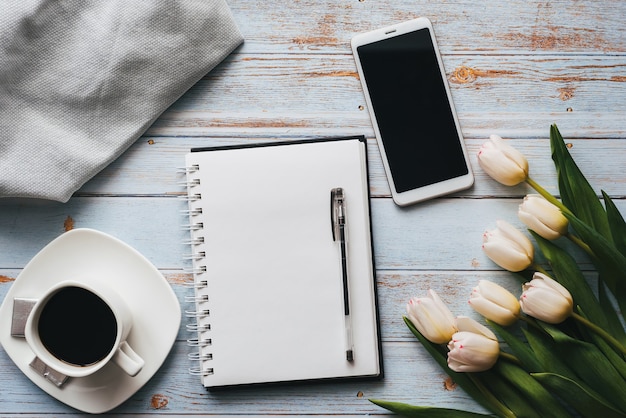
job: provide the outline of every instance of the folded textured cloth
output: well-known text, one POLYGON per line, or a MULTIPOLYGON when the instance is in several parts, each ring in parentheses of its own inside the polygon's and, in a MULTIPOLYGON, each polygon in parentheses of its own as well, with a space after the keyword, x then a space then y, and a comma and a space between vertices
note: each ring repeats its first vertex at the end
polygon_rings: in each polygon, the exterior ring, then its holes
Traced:
POLYGON ((87 181, 127 149, 152 124, 155 119, 195 83, 242 43, 243 39, 224 0, 0 0, 0 197, 26 197, 65 201, 87 181))

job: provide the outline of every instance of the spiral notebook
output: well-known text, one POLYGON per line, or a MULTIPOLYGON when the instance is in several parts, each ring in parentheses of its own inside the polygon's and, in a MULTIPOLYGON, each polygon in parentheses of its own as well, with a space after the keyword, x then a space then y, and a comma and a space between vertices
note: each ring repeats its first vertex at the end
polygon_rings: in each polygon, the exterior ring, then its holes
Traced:
POLYGON ((382 361, 371 231, 366 142, 362 136, 244 146, 194 149, 186 155, 187 187, 195 290, 192 297, 196 322, 189 326, 197 336, 190 341, 199 348, 192 354, 198 365, 193 371, 200 375, 203 385, 210 388, 266 383, 349 378, 373 378, 382 376, 382 361))

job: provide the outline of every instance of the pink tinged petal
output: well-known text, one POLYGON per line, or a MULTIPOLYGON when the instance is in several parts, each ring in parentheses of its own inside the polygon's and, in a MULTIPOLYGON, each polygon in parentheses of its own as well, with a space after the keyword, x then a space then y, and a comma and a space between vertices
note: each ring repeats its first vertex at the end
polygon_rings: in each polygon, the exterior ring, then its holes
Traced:
POLYGON ((533 276, 533 280, 536 278, 542 280, 541 284, 550 288, 558 292, 565 298, 570 301, 573 301, 570 292, 562 285, 553 279, 544 274, 536 272, 533 276))
POLYGON ((495 341, 491 339, 475 333, 462 331, 454 334, 448 346, 450 350, 448 354, 448 366, 453 370, 459 372, 474 372, 487 370, 493 366, 497 360, 499 355, 499 344, 495 341))
POLYGON ((540 273, 535 273, 533 280, 523 286, 524 291, 520 300, 521 308, 526 314, 541 320, 545 322, 554 324, 561 323, 571 315, 573 310, 573 301, 570 292, 557 282, 547 276, 540 273))
POLYGON ((493 340, 497 340, 497 338, 491 330, 470 317, 459 315, 456 319, 456 326, 459 332, 468 332, 481 335, 485 337, 493 340))
POLYGON ((535 292, 531 294, 525 293, 521 297, 520 302, 522 309, 526 314, 535 318, 551 324, 557 324, 562 322, 570 316, 572 311, 570 304, 564 303, 562 298, 558 299, 551 298, 549 293, 539 294, 535 292))

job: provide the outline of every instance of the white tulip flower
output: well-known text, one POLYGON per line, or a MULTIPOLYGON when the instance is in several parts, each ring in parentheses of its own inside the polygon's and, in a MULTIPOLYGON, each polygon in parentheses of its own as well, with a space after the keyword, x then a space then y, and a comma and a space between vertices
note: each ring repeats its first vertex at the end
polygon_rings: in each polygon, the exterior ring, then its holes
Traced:
POLYGON ((525 156, 516 149, 508 144, 499 135, 491 135, 488 142, 484 143, 478 153, 478 163, 485 172, 495 180, 507 186, 514 186, 524 181, 528 178, 529 168, 528 162, 525 156))
POLYGON ((425 338, 434 343, 441 344, 447 343, 456 330, 454 317, 446 305, 433 290, 429 290, 427 297, 421 298, 414 297, 410 299, 406 307, 408 317, 413 324, 417 329, 425 338))
POLYGON ((571 295, 567 289, 559 283, 542 273, 536 272, 530 282, 523 285, 523 292, 520 301, 522 311, 528 315, 550 324, 557 324, 562 322, 573 314, 573 300, 571 295))
POLYGON ((529 194, 524 199, 518 210, 518 217, 527 227, 545 239, 552 240, 559 238, 567 233, 569 223, 567 219, 556 206, 541 196, 536 194, 529 194))
POLYGON ((497 227, 495 230, 487 231, 483 234, 483 250, 490 259, 503 268, 512 272, 518 272, 527 268, 533 263, 534 257, 534 248, 529 238, 520 231, 510 224, 504 221, 497 221, 497 227))
POLYGON ((457 326, 460 330, 453 335, 451 340, 448 344, 448 367, 457 372, 478 372, 488 370, 497 362, 500 352, 499 344, 495 335, 489 329, 470 318, 459 316, 457 319, 457 326))
POLYGON ((478 284, 472 291, 469 301, 471 307, 486 318, 498 324, 505 326, 511 325, 518 320, 520 312, 520 305, 517 298, 507 290, 497 284, 487 280, 480 280, 478 284))

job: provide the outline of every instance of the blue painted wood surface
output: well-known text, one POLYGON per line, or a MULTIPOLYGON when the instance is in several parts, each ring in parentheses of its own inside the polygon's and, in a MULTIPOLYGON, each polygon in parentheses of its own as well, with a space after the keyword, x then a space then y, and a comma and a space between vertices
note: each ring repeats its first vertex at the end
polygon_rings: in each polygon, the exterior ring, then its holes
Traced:
MULTIPOLYGON (((509 138, 531 161, 531 175, 553 193, 557 193, 554 168, 549 153, 549 125, 557 122, 575 159, 598 192, 603 189, 613 197, 621 210, 626 213, 626 110, 626 29, 623 24, 626 2, 609 1, 552 1, 504 0, 499 2, 396 0, 307 0, 264 3, 247 0, 228 0, 234 14, 247 42, 166 111, 128 151, 82 188, 67 204, 0 198, 0 298, 4 296, 28 260, 69 226, 95 228, 116 236, 139 250, 164 273, 183 305, 190 276, 183 272, 184 239, 180 177, 176 171, 190 147, 286 140, 324 136, 363 134, 368 137, 374 238, 386 377, 381 381, 252 388, 210 394, 188 373, 185 318, 176 343, 164 366, 145 387, 110 414, 183 415, 336 415, 356 416, 387 413, 366 400, 373 398, 484 411, 459 389, 454 387, 405 328, 401 318, 407 298, 435 288, 456 314, 470 314, 466 299, 477 280, 487 277, 516 291, 518 282, 487 259, 481 251, 481 234, 501 218, 520 226, 515 213, 521 198, 531 190, 524 186, 510 188, 494 183, 477 166, 475 154, 490 133, 509 138), (476 176, 474 188, 402 210, 392 203, 348 43, 354 34, 422 15, 432 19, 476 176)), ((58 416, 78 413, 45 394, 18 371, 4 351, 0 350, 0 415, 58 416)), ((587 270, 591 266, 581 257, 581 266, 587 270)))

